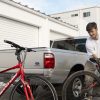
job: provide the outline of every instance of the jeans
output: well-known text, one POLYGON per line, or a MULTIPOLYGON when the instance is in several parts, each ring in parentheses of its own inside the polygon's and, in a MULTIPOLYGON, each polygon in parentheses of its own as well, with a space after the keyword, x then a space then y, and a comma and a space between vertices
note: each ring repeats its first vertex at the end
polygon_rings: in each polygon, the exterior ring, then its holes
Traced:
MULTIPOLYGON (((100 76, 100 75, 96 68, 96 63, 92 62, 89 60, 88 60, 85 65, 84 71, 87 71, 97 75, 98 76, 100 76)), ((85 76, 85 78, 86 86, 92 83, 94 79, 90 76, 85 76)), ((93 92, 93 88, 91 88, 91 91, 90 89, 89 94, 92 94, 93 92)))

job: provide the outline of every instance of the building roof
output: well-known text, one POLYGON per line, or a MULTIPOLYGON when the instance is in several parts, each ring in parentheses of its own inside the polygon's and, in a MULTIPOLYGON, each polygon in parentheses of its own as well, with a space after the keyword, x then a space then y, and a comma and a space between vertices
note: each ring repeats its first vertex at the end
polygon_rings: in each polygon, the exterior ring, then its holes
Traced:
POLYGON ((48 19, 60 24, 61 24, 77 31, 78 31, 78 28, 73 25, 67 23, 62 21, 63 20, 60 20, 50 16, 51 15, 46 15, 45 13, 41 12, 38 10, 36 10, 33 8, 28 7, 28 5, 23 5, 19 2, 17 2, 13 0, 0 0, 0 1, 11 5, 26 11, 31 13, 35 13, 33 14, 40 16, 44 18, 48 18, 48 19))

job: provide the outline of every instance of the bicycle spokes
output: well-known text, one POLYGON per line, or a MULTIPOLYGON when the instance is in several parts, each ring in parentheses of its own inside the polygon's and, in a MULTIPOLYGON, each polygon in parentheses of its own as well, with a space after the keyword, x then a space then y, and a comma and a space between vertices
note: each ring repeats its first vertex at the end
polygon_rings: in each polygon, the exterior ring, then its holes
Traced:
MULTIPOLYGON (((55 97, 55 92, 51 86, 51 85, 47 83, 44 79, 42 79, 39 77, 35 77, 31 78, 29 80, 29 77, 27 82, 29 82, 29 87, 27 84, 27 88, 29 97, 32 97, 33 94, 34 98, 32 99, 32 98, 29 100, 33 100, 33 99, 38 100, 57 100, 55 97), (31 95, 30 90, 30 88, 32 93, 31 95)), ((23 90, 23 86, 20 81, 19 83, 17 83, 12 92, 11 96, 11 100, 27 100, 25 98, 25 94, 23 90)))

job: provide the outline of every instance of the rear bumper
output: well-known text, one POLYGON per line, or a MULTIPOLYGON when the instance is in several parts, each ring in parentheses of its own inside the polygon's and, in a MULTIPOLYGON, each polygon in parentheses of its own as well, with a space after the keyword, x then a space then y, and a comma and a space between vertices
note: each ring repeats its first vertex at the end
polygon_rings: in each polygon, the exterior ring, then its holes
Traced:
MULTIPOLYGON (((25 73, 27 77, 28 75, 38 75, 39 76, 45 77, 46 79, 49 80, 51 83, 63 83, 67 76, 67 75, 66 73, 69 73, 65 71, 65 72, 60 70, 59 71, 56 70, 56 71, 54 69, 25 69, 25 73), (65 74, 64 73, 65 73, 65 74)), ((11 71, 5 74, 10 74, 8 76, 13 76, 16 71, 15 70, 11 71)), ((3 76, 5 76, 4 74, 3 76)))

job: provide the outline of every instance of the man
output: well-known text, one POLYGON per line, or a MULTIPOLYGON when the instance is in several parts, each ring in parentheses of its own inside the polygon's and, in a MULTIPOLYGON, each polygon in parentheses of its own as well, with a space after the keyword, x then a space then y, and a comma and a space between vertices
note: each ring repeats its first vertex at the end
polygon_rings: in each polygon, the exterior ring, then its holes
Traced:
POLYGON ((90 58, 95 58, 93 59, 100 58, 100 37, 98 33, 98 31, 97 24, 94 22, 91 23, 88 23, 86 27, 86 29, 90 36, 87 40, 86 42, 86 46, 87 52, 90 58))
MULTIPOLYGON (((93 60, 94 59, 96 59, 100 58, 100 37, 98 31, 97 24, 94 22, 90 22, 92 23, 88 23, 86 27, 86 31, 87 31, 90 37, 87 39, 86 43, 86 47, 87 53, 89 57, 89 59, 92 59, 92 60, 93 61, 90 60, 86 62, 85 71, 89 71, 94 73, 96 69, 96 68, 93 63, 94 63, 95 60, 93 60)), ((88 77, 86 77, 86 80, 88 81, 92 81, 94 80, 88 77)), ((92 96, 91 98, 90 96, 88 100, 92 100, 92 96)))

